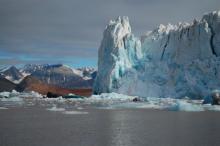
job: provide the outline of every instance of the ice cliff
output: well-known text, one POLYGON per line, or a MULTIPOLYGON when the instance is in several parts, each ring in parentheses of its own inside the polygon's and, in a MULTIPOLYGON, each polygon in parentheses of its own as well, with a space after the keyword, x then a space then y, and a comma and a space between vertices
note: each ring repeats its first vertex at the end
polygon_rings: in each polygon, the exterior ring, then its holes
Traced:
POLYGON ((119 17, 107 25, 103 34, 103 39, 100 46, 98 54, 98 71, 96 80, 94 86, 94 93, 99 94, 99 93, 114 92, 130 95, 135 95, 143 97, 171 97, 180 98, 186 96, 193 98, 201 98, 209 94, 211 90, 218 89, 220 88, 220 12, 214 12, 204 15, 201 20, 194 20, 191 24, 185 23, 180 23, 176 25, 167 24, 167 26, 161 25, 153 31, 147 33, 139 38, 135 37, 132 33, 128 17, 119 17))

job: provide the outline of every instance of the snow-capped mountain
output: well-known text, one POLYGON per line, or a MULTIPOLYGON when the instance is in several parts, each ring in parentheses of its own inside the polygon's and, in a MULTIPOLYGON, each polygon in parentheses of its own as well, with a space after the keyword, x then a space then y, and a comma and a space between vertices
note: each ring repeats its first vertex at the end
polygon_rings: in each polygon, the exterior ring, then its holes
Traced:
POLYGON ((184 23, 180 23, 177 25, 168 24, 167 26, 161 25, 153 31, 147 33, 139 38, 135 37, 132 33, 128 17, 120 17, 110 22, 105 29, 99 52, 98 69, 97 76, 94 87, 94 93, 112 92, 116 92, 131 95, 138 95, 144 97, 150 96, 153 97, 179 97, 188 96, 192 98, 200 98, 209 94, 211 90, 220 88, 220 12, 215 12, 204 15, 200 21, 194 20, 192 24, 184 23))
POLYGON ((55 64, 51 65, 47 64, 40 65, 34 64, 28 64, 18 69, 14 66, 6 68, 1 69, 1 75, 5 78, 17 84, 21 82, 26 76, 30 76, 35 78, 38 79, 44 83, 51 85, 54 85, 59 87, 72 89, 75 88, 92 88, 93 83, 96 76, 96 70, 93 68, 83 68, 75 69, 65 65, 59 64, 55 64))
POLYGON ((7 91, 11 92, 12 90, 16 88, 16 84, 15 84, 12 82, 8 80, 2 75, 0 73, 0 92, 7 91))
MULTIPOLYGON (((65 65, 59 64, 55 64, 57 65, 46 65, 38 67, 34 67, 35 71, 31 73, 31 77, 32 76, 35 77, 44 82, 48 84, 55 85, 59 87, 66 88, 71 88, 69 89, 76 88, 90 88, 92 87, 94 78, 92 78, 92 74, 96 71, 93 69, 89 70, 85 69, 74 69, 69 67, 65 65)), ((22 70, 26 73, 30 73, 27 69, 22 70)))
POLYGON ((8 80, 12 81, 10 82, 19 83, 24 77, 24 75, 14 66, 10 66, 12 67, 5 68, 0 71, 1 75, 8 80))
POLYGON ((47 70, 51 70, 60 69, 60 73, 69 74, 67 73, 84 78, 86 81, 86 79, 90 79, 94 78, 93 74, 96 73, 96 69, 88 67, 78 68, 72 68, 66 65, 60 64, 51 64, 53 65, 47 64, 28 64, 26 65, 22 68, 19 70, 24 74, 31 74, 35 72, 42 72, 47 70))

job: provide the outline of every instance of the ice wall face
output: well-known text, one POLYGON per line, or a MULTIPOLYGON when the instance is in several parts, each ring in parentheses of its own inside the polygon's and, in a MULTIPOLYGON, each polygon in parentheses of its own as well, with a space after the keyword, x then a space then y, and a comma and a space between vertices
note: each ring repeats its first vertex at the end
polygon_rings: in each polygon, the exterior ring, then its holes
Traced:
POLYGON ((213 55, 210 45, 210 41, 209 40, 211 36, 211 33, 208 27, 208 26, 207 22, 203 21, 199 22, 195 20, 192 24, 180 24, 176 26, 169 25, 167 26, 160 25, 158 29, 155 30, 146 36, 142 36, 143 50, 145 57, 150 59, 155 62, 165 62, 170 63, 185 64, 196 59, 204 59, 212 57, 213 55))
POLYGON ((111 92, 116 92, 131 95, 137 95, 145 97, 149 96, 164 97, 179 97, 188 96, 194 98, 199 98, 208 94, 212 90, 220 87, 220 12, 214 12, 209 14, 204 15, 200 21, 194 20, 192 24, 182 23, 175 25, 161 25, 155 30, 144 35, 139 39, 134 37, 131 33, 129 22, 127 17, 120 18, 115 21, 111 21, 104 31, 104 36, 99 51, 98 73, 94 88, 94 93, 111 92))
POLYGON ((207 21, 209 27, 212 34, 212 35, 210 39, 210 46, 215 54, 218 56, 220 56, 220 11, 216 12, 217 11, 207 14, 204 15, 202 20, 207 21))
POLYGON ((103 34, 103 39, 101 43, 101 45, 99 49, 99 53, 98 58, 99 56, 98 64, 99 72, 98 70, 96 81, 94 87, 94 92, 97 93, 107 92, 111 92, 114 87, 116 90, 119 86, 119 82, 118 82, 123 76, 126 70, 131 69, 142 56, 141 49, 141 45, 140 41, 131 34, 131 28, 129 22, 128 17, 119 17, 114 21, 110 21, 109 25, 106 28, 103 34))

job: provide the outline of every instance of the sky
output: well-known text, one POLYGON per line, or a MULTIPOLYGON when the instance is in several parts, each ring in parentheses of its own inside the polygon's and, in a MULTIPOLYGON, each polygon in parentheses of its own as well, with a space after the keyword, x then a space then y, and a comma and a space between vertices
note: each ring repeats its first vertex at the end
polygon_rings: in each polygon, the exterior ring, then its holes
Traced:
POLYGON ((75 67, 81 67, 85 66, 96 67, 98 58, 98 50, 102 37, 103 30, 110 20, 118 17, 116 16, 128 16, 129 18, 133 33, 138 37, 148 31, 154 29, 160 24, 166 24, 170 23, 175 24, 179 22, 190 22, 195 18, 200 19, 204 13, 216 10, 220 10, 220 0, 0 0, 0 66, 10 65, 37 64, 53 64, 60 63, 75 67))

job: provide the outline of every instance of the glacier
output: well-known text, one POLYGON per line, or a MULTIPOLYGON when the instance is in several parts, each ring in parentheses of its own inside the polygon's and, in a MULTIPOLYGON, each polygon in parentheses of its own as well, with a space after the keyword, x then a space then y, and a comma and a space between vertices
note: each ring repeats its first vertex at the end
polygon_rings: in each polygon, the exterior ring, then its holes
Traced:
POLYGON ((200 99, 210 95, 211 91, 220 88, 220 11, 215 11, 210 13, 204 14, 200 21, 195 19, 192 23, 180 23, 176 25, 160 25, 154 30, 146 33, 140 37, 135 37, 132 33, 128 17, 119 17, 115 20, 111 20, 104 30, 103 37, 98 53, 98 70, 96 79, 93 88, 94 94, 109 93, 114 92, 129 95, 143 97, 162 97, 181 98, 188 97, 194 99, 200 99))

